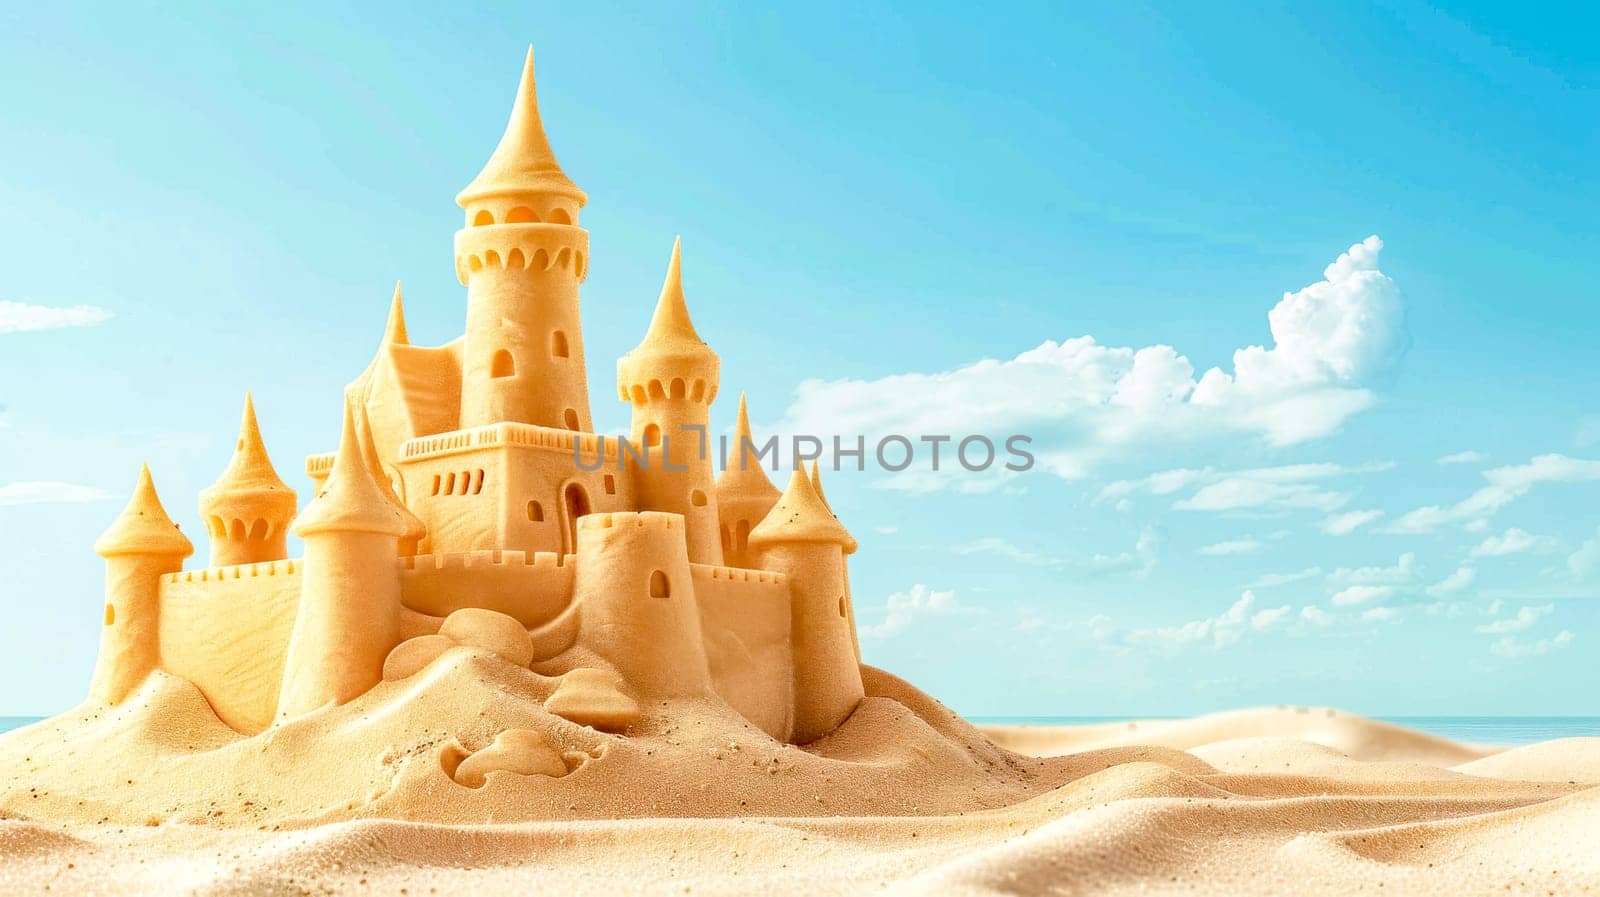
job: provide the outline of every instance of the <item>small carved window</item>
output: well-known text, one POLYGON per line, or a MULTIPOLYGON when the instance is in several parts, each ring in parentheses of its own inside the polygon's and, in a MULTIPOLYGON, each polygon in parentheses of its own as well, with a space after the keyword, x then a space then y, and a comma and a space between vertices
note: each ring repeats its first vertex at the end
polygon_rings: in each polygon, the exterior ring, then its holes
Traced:
POLYGON ((563 330, 557 330, 552 333, 552 357, 569 358, 569 346, 567 337, 563 330))
POLYGON ((840 596, 838 603, 838 608, 839 614, 842 618, 847 616, 847 602, 845 596, 840 596))
POLYGON ((441 475, 435 474, 432 479, 431 495, 436 495, 440 494, 442 482, 441 475))
POLYGON ((538 216, 530 208, 518 206, 512 209, 508 212, 505 218, 506 223, 531 223, 538 222, 538 216))
POLYGON ((663 570, 655 570, 650 574, 649 585, 650 596, 654 598, 670 598, 670 584, 667 576, 663 570))
POLYGON ((563 224, 572 224, 571 216, 565 209, 557 207, 550 210, 547 216, 550 223, 563 224))
POLYGON ((515 362, 509 350, 501 349, 494 354, 491 363, 491 377, 496 378, 512 377, 515 372, 515 362))
POLYGON ((692 505, 696 507, 704 507, 707 503, 707 497, 704 491, 699 489, 691 490, 690 496, 692 505))
POLYGON ((483 488, 485 475, 484 469, 478 469, 475 473, 475 478, 472 490, 473 494, 480 494, 483 488))
POLYGON ((528 520, 532 522, 542 522, 544 519, 544 511, 541 503, 535 500, 527 502, 526 511, 528 520))
POLYGON ((606 474, 604 477, 604 492, 609 495, 614 495, 616 490, 616 483, 614 474, 606 474))
POLYGON ((572 408, 567 408, 564 412, 563 417, 566 428, 573 431, 578 431, 580 428, 580 423, 577 411, 572 408))
POLYGON ((656 446, 661 444, 661 435, 660 428, 656 423, 651 423, 646 426, 643 433, 644 439, 645 446, 656 446))

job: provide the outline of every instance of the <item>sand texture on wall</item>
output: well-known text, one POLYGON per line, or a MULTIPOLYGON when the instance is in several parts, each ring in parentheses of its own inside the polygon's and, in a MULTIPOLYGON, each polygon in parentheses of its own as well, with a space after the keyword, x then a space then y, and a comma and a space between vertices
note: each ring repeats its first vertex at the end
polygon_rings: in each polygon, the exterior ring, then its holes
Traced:
POLYGON ((456 647, 410 678, 387 682, 358 699, 248 737, 221 723, 192 684, 159 673, 121 707, 73 712, 0 737, 0 885, 8 893, 211 894, 400 893, 845 893, 970 894, 1579 893, 1599 888, 1600 739, 1570 739, 1504 751, 1465 745, 1330 710, 1247 710, 1182 721, 1050 728, 998 727, 980 731, 889 673, 866 669, 869 699, 832 736, 802 748, 776 741, 716 701, 660 704, 622 736, 576 725, 541 708, 558 684, 485 651, 456 647))

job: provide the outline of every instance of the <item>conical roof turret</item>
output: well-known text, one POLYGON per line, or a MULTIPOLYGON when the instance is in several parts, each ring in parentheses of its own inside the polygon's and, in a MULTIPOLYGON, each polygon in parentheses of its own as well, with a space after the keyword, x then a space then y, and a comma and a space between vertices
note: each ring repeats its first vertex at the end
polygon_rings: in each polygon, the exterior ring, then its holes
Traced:
MULTIPOLYGON (((213 512, 249 506, 252 517, 281 516, 280 525, 294 515, 296 494, 280 477, 272 464, 260 432, 252 396, 247 392, 234 453, 224 471, 215 482, 200 493, 200 507, 203 515, 210 516, 213 512)), ((225 519, 243 514, 219 514, 225 519)))
POLYGON ((394 507, 406 531, 400 537, 404 555, 414 554, 417 546, 427 533, 425 524, 407 507, 394 490, 387 472, 384 468, 377 450, 370 420, 364 405, 359 405, 357 413, 358 432, 364 462, 372 474, 379 488, 394 507))
POLYGON ((538 105, 534 71, 533 49, 530 45, 507 127, 498 145, 480 173, 455 198, 463 208, 477 199, 489 196, 520 193, 553 194, 574 199, 581 207, 588 197, 563 171, 556 159, 545 132, 538 105))
POLYGON ((767 510, 775 503, 781 494, 768 477, 755 450, 749 419, 746 396, 741 392, 735 432, 736 445, 717 481, 717 489, 719 506, 742 499, 751 500, 752 504, 764 503, 767 510))
POLYGON ((96 553, 103 557, 139 555, 186 558, 193 554, 193 545, 165 511, 153 484, 147 463, 142 465, 136 487, 127 505, 108 530, 99 537, 94 546, 96 553))
POLYGON ((682 284, 681 237, 675 241, 663 286, 646 334, 640 344, 619 359, 619 379, 625 386, 647 383, 652 380, 669 381, 675 377, 707 380, 707 403, 715 394, 721 359, 699 336, 690 317, 682 284))
POLYGON ((839 545, 845 554, 853 553, 857 547, 856 541, 829 509, 815 490, 802 465, 797 465, 782 496, 762 521, 750 534, 749 541, 752 547, 789 543, 826 543, 839 545))
POLYGON ((343 532, 380 534, 401 537, 406 533, 407 526, 374 477, 364 458, 360 439, 356 432, 352 403, 346 402, 344 406, 342 435, 325 487, 296 519, 293 528, 295 534, 304 537, 321 533, 343 532))

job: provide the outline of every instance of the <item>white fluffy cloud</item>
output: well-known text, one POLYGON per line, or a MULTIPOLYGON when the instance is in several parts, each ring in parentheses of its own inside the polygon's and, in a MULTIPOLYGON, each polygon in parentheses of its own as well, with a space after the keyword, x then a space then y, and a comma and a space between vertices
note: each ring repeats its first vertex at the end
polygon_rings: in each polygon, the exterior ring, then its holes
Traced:
POLYGON ((39 331, 64 328, 91 326, 108 321, 114 315, 109 310, 89 305, 81 305, 69 307, 54 307, 9 300, 0 300, 0 334, 39 331))
POLYGON ((876 438, 888 434, 1028 434, 1040 467, 1068 479, 1082 477, 1108 458, 1125 458, 1154 446, 1254 437, 1276 447, 1324 437, 1375 400, 1367 384, 1402 354, 1406 344, 1400 295, 1393 281, 1377 267, 1381 240, 1371 237, 1353 246, 1325 269, 1323 280, 1286 295, 1267 313, 1272 346, 1251 346, 1235 351, 1231 372, 1216 367, 1196 376, 1192 363, 1170 346, 1114 347, 1101 345, 1090 336, 1047 342, 1007 360, 987 359, 942 372, 900 374, 873 380, 805 381, 799 385, 779 432, 876 438))
POLYGON ((1565 647, 1573 641, 1574 635, 1570 630, 1563 630, 1553 637, 1531 641, 1522 641, 1510 635, 1503 636, 1490 645, 1490 651, 1495 655, 1511 659, 1542 656, 1565 647))
POLYGON ((31 481, 0 485, 0 506, 8 506, 32 504, 75 503, 105 500, 112 497, 109 493, 97 488, 69 483, 49 481, 31 481))
POLYGON ((884 620, 877 625, 862 627, 862 633, 871 637, 884 638, 899 634, 921 618, 967 613, 977 613, 976 609, 962 607, 957 603, 955 590, 934 590, 919 582, 909 590, 891 594, 887 599, 884 620))
POLYGON ((1551 537, 1535 535, 1516 527, 1511 527, 1501 534, 1489 536, 1471 550, 1470 557, 1497 557, 1525 553, 1547 553, 1557 550, 1561 547, 1559 541, 1551 537))
POLYGON ((1474 631, 1483 634, 1507 634, 1525 631, 1533 626, 1537 621, 1553 612, 1554 607, 1551 603, 1540 606, 1522 606, 1513 617, 1498 619, 1490 623, 1477 626, 1474 631))
POLYGON ((1600 480, 1600 460, 1575 459, 1561 454, 1548 454, 1533 458, 1526 464, 1505 466, 1482 471, 1487 484, 1466 498, 1449 507, 1433 505, 1420 507, 1403 515, 1387 528, 1390 533, 1428 533, 1444 525, 1481 526, 1497 511, 1531 491, 1537 484, 1555 482, 1578 482, 1600 480))

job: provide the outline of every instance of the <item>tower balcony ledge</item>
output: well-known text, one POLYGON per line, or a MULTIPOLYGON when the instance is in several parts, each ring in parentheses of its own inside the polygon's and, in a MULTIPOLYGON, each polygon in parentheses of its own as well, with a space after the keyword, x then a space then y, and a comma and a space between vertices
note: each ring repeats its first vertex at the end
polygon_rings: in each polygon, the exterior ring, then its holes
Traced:
POLYGON ((579 226, 554 223, 512 223, 468 227, 457 231, 454 238, 456 270, 459 282, 466 286, 472 272, 486 268, 532 270, 571 269, 580 283, 586 278, 589 249, 589 232, 579 226))

